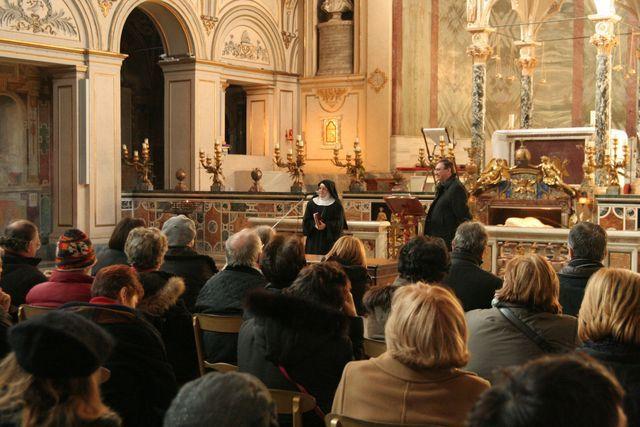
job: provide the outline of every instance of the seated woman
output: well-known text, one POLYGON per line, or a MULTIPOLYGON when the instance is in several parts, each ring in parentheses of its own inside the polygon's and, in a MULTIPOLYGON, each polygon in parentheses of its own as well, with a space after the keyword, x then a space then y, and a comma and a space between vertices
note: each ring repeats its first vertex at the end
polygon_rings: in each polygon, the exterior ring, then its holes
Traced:
POLYGON ((108 358, 113 346, 113 339, 99 327, 81 316, 61 311, 53 311, 21 323, 10 329, 9 340, 13 351, 0 364, 0 426, 87 426, 116 427, 121 425, 120 417, 102 403, 99 386, 108 378, 109 371, 101 367, 108 358))
POLYGON ((135 309, 138 303, 144 296, 144 291, 135 271, 130 267, 122 265, 115 265, 104 268, 98 273, 92 286, 92 299, 87 303, 71 303, 62 307, 63 310, 73 312, 91 320, 110 333, 115 340, 114 350, 103 364, 111 371, 111 377, 101 387, 105 401, 123 418, 124 424, 128 426, 146 425, 161 425, 164 414, 178 390, 173 370, 168 361, 162 340, 157 330, 145 320, 135 309))
POLYGON ((625 391, 624 405, 629 427, 640 427, 640 275, 629 270, 606 268, 598 271, 592 275, 588 283, 579 313, 578 333, 583 343, 579 350, 597 359, 614 372, 625 391))
POLYGON ((92 270, 93 277, 103 268, 112 265, 128 265, 127 255, 124 252, 124 246, 130 231, 135 228, 145 226, 144 220, 137 218, 131 218, 127 217, 122 219, 116 226, 112 233, 106 248, 97 251, 96 255, 97 261, 92 270))
POLYGON ((265 277, 268 281, 267 288, 280 290, 289 287, 296 278, 301 269, 306 266, 306 260, 304 250, 304 246, 301 239, 294 235, 289 236, 275 235, 263 248, 260 260, 260 268, 265 277))
MULTIPOLYGON (((297 391, 304 389, 314 396, 321 410, 328 413, 344 366, 354 358, 354 346, 362 345, 362 321, 356 314, 347 276, 335 262, 308 265, 290 287, 279 293, 257 290, 247 296, 246 308, 255 316, 243 323, 239 334, 238 349, 239 371, 255 375, 269 388, 297 391)), ((311 411, 303 417, 305 426, 324 426, 323 419, 311 411)))
POLYGON ((372 282, 372 280, 367 271, 366 254, 364 246, 361 240, 356 237, 350 236, 342 236, 333 246, 324 259, 338 262, 343 268, 347 274, 351 283, 352 293, 358 314, 364 316, 364 308, 362 304, 362 298, 372 282))
POLYGON ((193 379, 198 376, 198 369, 191 315, 181 297, 186 287, 183 279, 172 274, 158 270, 162 263, 168 248, 167 238, 160 230, 154 227, 137 227, 130 232, 125 245, 125 252, 131 264, 137 272, 144 289, 144 296, 139 302, 137 308, 149 322, 153 324, 160 333, 166 348, 168 358, 173 367, 178 383, 183 383, 193 379))
POLYGON ((468 357, 466 345, 466 327, 463 310, 459 302, 449 290, 441 287, 420 283, 402 287, 395 292, 390 316, 386 324, 386 334, 387 352, 376 358, 347 364, 333 402, 332 412, 354 418, 382 423, 433 424, 441 426, 460 426, 482 392, 489 388, 489 383, 476 375, 459 369, 466 364, 468 357))
POLYGON ((384 340, 385 324, 390 312, 393 293, 402 286, 416 282, 437 283, 442 281, 450 267, 450 256, 444 241, 440 237, 416 236, 400 248, 398 256, 398 269, 399 275, 393 283, 389 285, 371 287, 365 294, 363 298, 363 306, 367 314, 365 325, 367 338, 384 340))
POLYGON ((472 310, 466 313, 469 332, 469 343, 470 361, 466 368, 491 381, 497 370, 514 365, 519 365, 545 354, 572 351, 579 343, 577 336, 577 318, 561 314, 559 300, 559 280, 550 263, 539 255, 532 254, 524 256, 517 256, 508 262, 505 269, 503 286, 497 292, 491 309, 472 310))

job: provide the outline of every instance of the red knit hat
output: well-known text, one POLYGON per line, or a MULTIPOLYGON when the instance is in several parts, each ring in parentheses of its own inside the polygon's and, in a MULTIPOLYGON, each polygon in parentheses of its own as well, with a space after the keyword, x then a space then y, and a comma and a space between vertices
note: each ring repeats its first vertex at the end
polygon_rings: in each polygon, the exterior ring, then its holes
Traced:
POLYGON ((77 229, 69 229, 60 237, 57 243, 56 258, 56 268, 59 270, 65 270, 82 269, 94 264, 96 259, 94 250, 91 241, 85 233, 77 229))

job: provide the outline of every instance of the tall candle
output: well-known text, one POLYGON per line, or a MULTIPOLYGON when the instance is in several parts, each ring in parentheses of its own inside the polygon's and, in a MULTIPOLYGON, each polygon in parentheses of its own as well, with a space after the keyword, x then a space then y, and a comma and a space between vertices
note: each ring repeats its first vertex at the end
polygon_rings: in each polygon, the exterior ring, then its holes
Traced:
POLYGON ((511 113, 513 114, 509 114, 509 120, 508 125, 509 129, 514 129, 515 127, 515 114, 511 113))
POLYGON ((595 127, 596 121, 596 114, 595 110, 591 110, 590 113, 590 126, 595 127))

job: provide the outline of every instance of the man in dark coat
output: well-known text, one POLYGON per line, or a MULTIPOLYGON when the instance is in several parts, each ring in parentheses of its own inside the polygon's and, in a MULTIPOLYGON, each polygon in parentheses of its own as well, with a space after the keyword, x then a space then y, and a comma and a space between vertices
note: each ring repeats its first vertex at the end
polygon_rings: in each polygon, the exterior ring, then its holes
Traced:
POLYGON ((581 305, 587 283, 592 274, 603 267, 602 261, 606 253, 607 241, 606 231, 599 225, 588 222, 580 222, 571 228, 568 238, 568 245, 570 261, 558 273, 560 284, 560 293, 559 300, 565 314, 577 316, 581 305))
POLYGON ((434 170, 436 178, 438 182, 436 189, 436 195, 434 200, 431 204, 425 220, 425 234, 430 236, 441 237, 449 249, 450 247, 457 228, 460 224, 472 218, 468 205, 468 196, 467 191, 454 172, 452 162, 447 159, 442 159, 436 166, 434 170))
POLYGON ((185 280, 186 289, 181 298, 189 310, 193 311, 198 294, 208 279, 218 272, 215 262, 211 257, 198 254, 193 248, 196 235, 195 222, 184 215, 178 215, 166 221, 163 225, 162 232, 166 235, 169 247, 160 270, 181 277, 185 280))
POLYGON ((488 239, 484 226, 478 222, 469 221, 460 225, 457 230, 452 245, 453 249, 451 255, 451 266, 449 274, 444 278, 444 283, 452 289, 461 302, 465 311, 477 309, 489 309, 496 290, 502 286, 502 280, 493 274, 481 268, 482 258, 488 239))
MULTIPOLYGON (((195 307, 195 312, 199 313, 223 315, 243 315, 243 300, 247 291, 257 288, 264 288, 268 282, 259 269, 258 259, 262 249, 261 241, 255 231, 250 229, 244 229, 228 238, 225 244, 226 259, 227 263, 225 268, 207 281, 198 296, 195 307)), ((223 362, 236 364, 237 358, 237 334, 206 332, 203 337, 206 359, 210 362, 223 362)))

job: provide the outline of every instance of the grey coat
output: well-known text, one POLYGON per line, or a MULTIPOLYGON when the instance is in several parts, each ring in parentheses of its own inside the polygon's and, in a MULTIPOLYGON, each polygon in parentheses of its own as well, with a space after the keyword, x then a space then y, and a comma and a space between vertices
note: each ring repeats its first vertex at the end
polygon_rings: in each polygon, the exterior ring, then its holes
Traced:
MULTIPOLYGON (((515 365, 519 365, 545 354, 537 345, 514 326, 501 314, 497 308, 473 310, 465 314, 468 326, 468 347, 470 355, 470 359, 465 369, 476 373, 492 382, 500 369, 515 365)), ((517 316, 526 324, 532 328, 559 352, 572 352, 579 343, 577 335, 577 319, 572 316, 535 311, 530 308, 508 305, 517 316)))

